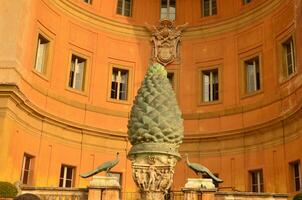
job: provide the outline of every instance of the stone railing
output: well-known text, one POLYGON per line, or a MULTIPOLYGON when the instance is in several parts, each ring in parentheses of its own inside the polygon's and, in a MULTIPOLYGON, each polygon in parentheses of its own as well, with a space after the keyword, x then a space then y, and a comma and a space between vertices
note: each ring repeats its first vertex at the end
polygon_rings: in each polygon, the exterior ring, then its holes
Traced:
POLYGON ((24 186, 20 189, 22 190, 22 194, 31 193, 29 194, 34 194, 40 197, 41 200, 87 200, 88 198, 88 191, 86 188, 80 189, 82 188, 69 188, 49 187, 34 187, 24 186))
MULTIPOLYGON (((188 192, 192 192, 196 194, 196 198, 190 195, 184 195, 185 190, 182 191, 174 191, 169 193, 165 195, 165 200, 200 200, 198 199, 207 200, 288 200, 288 194, 272 193, 264 193, 242 192, 225 191, 207 190, 186 190, 188 192)), ((88 189, 86 188, 81 189, 77 188, 69 188, 47 187, 32 187, 24 186, 20 189, 22 189, 22 194, 30 193, 39 196, 41 200, 88 200, 88 189)), ((123 192, 122 195, 122 199, 127 200, 139 200, 141 195, 137 192, 123 192)), ((114 199, 114 198, 110 200, 118 200, 118 198, 114 199)))
POLYGON ((219 191, 215 193, 215 200, 255 200, 288 200, 288 194, 276 193, 263 193, 245 192, 223 192, 219 191))

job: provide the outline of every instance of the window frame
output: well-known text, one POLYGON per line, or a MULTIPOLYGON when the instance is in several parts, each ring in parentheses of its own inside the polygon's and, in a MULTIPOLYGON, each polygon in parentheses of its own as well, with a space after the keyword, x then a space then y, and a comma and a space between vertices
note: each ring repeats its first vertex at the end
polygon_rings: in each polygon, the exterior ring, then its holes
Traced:
POLYGON ((46 73, 47 60, 50 43, 50 40, 49 40, 40 33, 38 33, 38 38, 37 38, 38 40, 36 46, 37 44, 36 51, 35 60, 34 69, 37 73, 44 74, 46 73), (41 71, 39 70, 38 69, 37 65, 38 61, 38 57, 39 49, 41 50, 40 48, 40 44, 42 44, 41 40, 45 40, 46 42, 45 49, 43 53, 42 60, 43 61, 40 67, 41 67, 41 71))
POLYGON ((38 23, 37 28, 38 26, 37 31, 35 39, 35 48, 32 49, 34 49, 32 63, 32 72, 39 77, 45 80, 45 81, 49 81, 49 79, 51 68, 51 64, 53 55, 53 51, 54 41, 55 35, 38 23), (45 56, 42 73, 37 70, 36 69, 37 56, 38 50, 38 42, 40 34, 44 39, 46 39, 48 42, 47 48, 44 58, 45 56))
POLYGON ((198 70, 198 88, 198 93, 197 91, 198 97, 198 105, 200 106, 205 105, 209 105, 222 103, 223 96, 222 91, 222 70, 222 66, 221 62, 214 62, 210 64, 205 66, 206 67, 199 67, 198 70), (202 76, 204 71, 210 71, 214 70, 217 69, 218 71, 218 100, 205 102, 203 99, 203 76, 202 76))
MULTIPOLYGON (((63 188, 73 188, 75 184, 76 172, 76 167, 71 165, 65 164, 61 164, 60 172, 59 181, 58 187, 63 188), (70 187, 66 187, 67 175, 67 170, 65 169, 69 168, 72 169, 72 174, 71 185, 70 187), (62 167, 64 167, 64 171, 63 178, 61 176, 62 167), (63 179, 63 185, 61 186, 60 187, 61 179, 63 179)), ((68 180, 70 180, 69 178, 68 180)))
MULTIPOLYGON (((171 20, 175 21, 176 20, 177 8, 177 0, 175 0, 175 12, 174 19, 171 19, 166 17, 162 18, 162 11, 161 13, 162 7, 162 0, 158 1, 160 2, 159 11, 160 17, 159 15, 160 20, 168 19, 171 20)), ((172 0, 167 0, 167 15, 165 16, 170 16, 170 11, 169 13, 170 7, 170 1, 172 0)))
POLYGON ((201 0, 201 17, 210 17, 217 16, 218 14, 218 0, 208 0, 210 1, 209 6, 209 15, 205 15, 205 11, 204 7, 205 9, 204 3, 205 3, 204 1, 206 0, 201 0), (216 1, 216 12, 217 13, 213 14, 213 10, 211 9, 212 7, 213 1, 216 1))
POLYGON ((177 93, 178 89, 178 70, 176 69, 168 69, 170 68, 166 69, 167 73, 168 76, 169 73, 173 73, 174 74, 173 77, 174 81, 173 79, 173 83, 172 87, 176 95, 178 92, 177 93))
POLYGON ((27 153, 24 153, 23 156, 21 170, 20 180, 22 184, 29 185, 32 183, 33 176, 34 160, 35 156, 31 155, 27 153), (27 174, 28 174, 26 179, 26 183, 24 182, 24 178, 25 170, 26 160, 24 159, 28 158, 29 160, 29 166, 27 170, 26 168, 27 174))
POLYGON ((119 0, 115 1, 117 2, 116 5, 115 14, 121 16, 125 17, 129 17, 129 18, 133 17, 133 4, 134 0, 130 0, 130 10, 129 14, 130 13, 129 15, 125 15, 125 1, 127 0, 121 0, 122 2, 122 13, 118 13, 118 6, 119 0))
POLYGON ((301 191, 302 187, 301 172, 301 164, 300 160, 294 160, 296 161, 289 162, 289 168, 290 176, 289 176, 291 180, 291 187, 293 192, 296 192, 301 191), (299 177, 298 175, 299 181, 299 186, 300 186, 298 190, 297 191, 296 184, 296 179, 297 177, 295 175, 295 170, 294 168, 297 163, 298 165, 298 169, 299 177))
POLYGON ((90 65, 90 56, 87 55, 79 52, 72 49, 70 52, 68 59, 69 59, 68 64, 67 70, 66 86, 66 90, 70 91, 71 92, 86 96, 87 96, 88 91, 88 87, 89 83, 88 84, 89 79, 90 71, 89 73, 90 65), (73 55, 82 59, 86 60, 86 61, 83 74, 82 86, 82 90, 77 89, 69 86, 70 73, 71 69, 72 57, 73 55))
POLYGON ((107 94, 107 101, 110 102, 124 104, 131 104, 133 96, 132 98, 132 95, 133 87, 132 83, 133 73, 133 66, 130 65, 132 64, 125 64, 127 65, 121 64, 116 64, 114 61, 113 63, 109 63, 108 78, 108 82, 107 87, 108 89, 107 94), (122 100, 116 99, 111 98, 112 76, 113 68, 115 68, 128 71, 128 81, 127 90, 128 88, 127 94, 127 98, 126 100, 122 100))
POLYGON ((242 0, 242 4, 245 5, 252 3, 253 0, 242 0), (248 1, 250 2, 247 2, 248 1))
POLYGON ((291 35, 285 40, 281 43, 282 49, 282 56, 283 72, 286 77, 290 77, 296 73, 296 50, 293 36, 291 35), (292 68, 292 72, 293 73, 289 74, 289 66, 287 56, 288 53, 285 46, 286 45, 288 44, 291 44, 291 56, 292 68))
POLYGON ((295 32, 291 29, 289 29, 289 30, 279 35, 276 40, 277 42, 277 56, 278 60, 277 60, 279 67, 279 76, 280 76, 279 80, 279 84, 282 84, 286 82, 296 76, 298 72, 297 60, 296 41, 295 32), (294 58, 293 57, 294 65, 294 71, 292 74, 288 75, 288 74, 284 50, 283 44, 290 39, 291 37, 293 42, 294 58))
POLYGON ((94 0, 82 0, 82 2, 88 4, 88 5, 92 5, 93 1, 94 0), (87 2, 86 3, 86 1, 87 1, 87 2))
POLYGON ((249 183, 250 187, 249 191, 259 193, 263 193, 265 191, 264 176, 263 169, 261 168, 257 169, 250 170, 248 171, 249 177, 249 183), (256 187, 257 185, 257 191, 253 191, 253 186, 256 184, 253 184, 253 174, 256 173, 260 173, 260 176, 257 176, 257 182, 256 187), (262 183, 261 181, 262 178, 262 183))
POLYGON ((261 52, 257 52, 252 54, 241 56, 240 60, 240 64, 241 78, 240 76, 241 82, 241 97, 243 98, 253 96, 263 92, 263 81, 262 58, 262 54, 261 52), (257 58, 258 56, 259 70, 259 79, 260 89, 254 91, 248 92, 247 89, 247 75, 246 62, 255 58, 257 58))

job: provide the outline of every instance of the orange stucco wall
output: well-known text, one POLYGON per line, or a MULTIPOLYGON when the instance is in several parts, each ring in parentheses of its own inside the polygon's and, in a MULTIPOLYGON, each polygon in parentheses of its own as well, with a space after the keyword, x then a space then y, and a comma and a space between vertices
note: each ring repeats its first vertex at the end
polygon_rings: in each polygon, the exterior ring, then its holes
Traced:
MULTIPOLYGON (((79 178, 79 173, 86 172, 106 160, 113 159, 116 151, 121 152, 121 160, 114 170, 123 173, 123 191, 135 191, 136 187, 132 181, 130 160, 125 159, 130 146, 127 140, 127 124, 132 102, 143 78, 151 55, 150 33, 144 27, 145 22, 157 25, 159 17, 159 1, 150 0, 144 1, 134 0, 133 17, 115 15, 116 1, 94 0, 92 5, 88 5, 79 0, 21 0, 17 1, 6 1, 0 9, 0 39, 3 43, 0 48, 0 104, 1 108, 0 123, 0 180, 16 181, 20 179, 22 159, 24 152, 35 156, 33 176, 30 184, 38 186, 58 186, 61 163, 76 166, 75 187, 85 187, 89 181, 79 178), (129 67, 132 78, 129 84, 129 100, 125 102, 115 102, 108 99, 110 70, 110 63, 129 67), (67 87, 71 52, 83 55, 88 58, 84 92, 78 92, 67 87), (51 40, 46 75, 41 75, 34 71, 34 67, 37 38, 40 32, 51 40)), ((299 147, 302 143, 301 107, 302 97, 301 54, 302 46, 301 25, 301 0, 255 0, 247 5, 242 5, 240 0, 218 1, 218 16, 200 17, 200 0, 177 0, 176 24, 189 23, 189 27, 184 31, 181 46, 180 59, 166 67, 176 72, 176 94, 184 117, 185 137, 180 153, 189 152, 191 161, 202 163, 225 180, 221 187, 232 187, 244 191, 250 191, 248 175, 249 170, 262 168, 264 172, 264 186, 266 192, 292 192, 288 162, 301 160, 302 151, 299 147), (260 55, 262 84, 261 91, 251 96, 242 94, 243 88, 241 60, 252 55, 260 55), (212 104, 200 103, 200 70, 218 65, 220 76, 220 101, 212 104), (291 34, 294 38, 296 53, 296 73, 289 78, 283 78, 281 65, 280 42, 291 34)), ((195 175, 185 167, 184 162, 180 161, 176 168, 173 188, 177 190, 184 186, 186 179, 195 175)))

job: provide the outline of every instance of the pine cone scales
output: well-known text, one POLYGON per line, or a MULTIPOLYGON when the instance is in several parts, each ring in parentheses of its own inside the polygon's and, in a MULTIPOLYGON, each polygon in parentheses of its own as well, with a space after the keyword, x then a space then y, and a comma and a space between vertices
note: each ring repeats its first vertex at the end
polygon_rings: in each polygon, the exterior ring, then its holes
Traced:
POLYGON ((136 97, 132 108, 128 125, 128 131, 129 139, 132 145, 144 143, 169 143, 178 145, 182 142, 183 134, 183 122, 180 111, 177 104, 175 94, 167 78, 167 73, 162 65, 156 64, 149 68, 136 97))

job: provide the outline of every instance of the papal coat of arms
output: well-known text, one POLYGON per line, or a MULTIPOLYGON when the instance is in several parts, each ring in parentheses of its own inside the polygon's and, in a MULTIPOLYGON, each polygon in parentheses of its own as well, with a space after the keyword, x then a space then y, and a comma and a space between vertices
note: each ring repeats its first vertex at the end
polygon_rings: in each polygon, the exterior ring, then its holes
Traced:
POLYGON ((158 62, 164 65, 165 66, 168 64, 173 62, 178 56, 178 45, 180 41, 181 35, 181 33, 187 25, 187 23, 182 25, 176 26, 174 25, 174 21, 167 19, 163 19, 162 21, 161 19, 159 26, 145 26, 152 32, 152 36, 151 41, 153 44, 153 49, 152 53, 153 61, 158 62))

